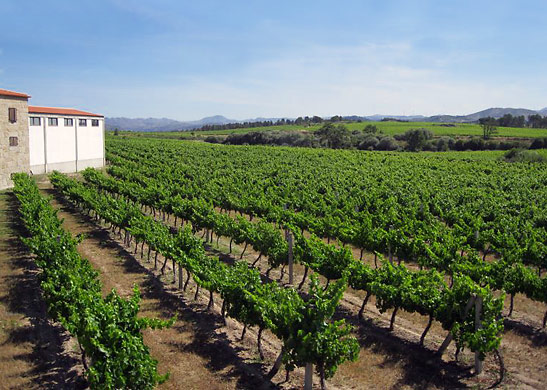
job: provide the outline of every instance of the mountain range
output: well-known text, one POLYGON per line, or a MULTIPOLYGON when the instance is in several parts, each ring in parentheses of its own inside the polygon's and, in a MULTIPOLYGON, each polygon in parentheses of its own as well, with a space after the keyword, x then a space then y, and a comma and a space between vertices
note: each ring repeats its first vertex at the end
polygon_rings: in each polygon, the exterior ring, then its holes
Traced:
POLYGON ((109 117, 105 118, 107 130, 113 130, 115 129, 146 132, 149 131, 171 131, 190 130, 199 128, 205 125, 220 124, 235 123, 240 122, 239 120, 229 119, 220 115, 215 115, 217 116, 206 117, 200 120, 192 121, 179 121, 167 118, 143 118, 109 117))
MULTIPOLYGON (((135 131, 171 131, 192 130, 207 125, 250 122, 269 121, 275 122, 280 119, 290 119, 288 118, 258 118, 242 120, 229 119, 221 115, 216 115, 193 121, 181 121, 165 118, 142 118, 106 117, 106 126, 107 130, 112 130, 117 129, 135 131)), ((491 108, 467 115, 456 116, 450 115, 420 116, 422 115, 406 116, 396 115, 346 116, 343 118, 348 120, 379 121, 385 118, 415 122, 460 123, 472 123, 477 122, 480 118, 489 117, 499 118, 507 114, 518 116, 522 115, 526 117, 537 114, 547 116, 547 107, 540 110, 533 110, 518 108, 491 108)))

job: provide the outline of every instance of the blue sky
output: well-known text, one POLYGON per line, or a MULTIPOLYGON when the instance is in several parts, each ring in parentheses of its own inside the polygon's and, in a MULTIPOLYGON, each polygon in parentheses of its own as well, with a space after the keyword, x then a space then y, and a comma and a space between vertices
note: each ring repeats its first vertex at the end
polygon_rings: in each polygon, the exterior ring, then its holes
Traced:
POLYGON ((2 23, 0 35, 0 87, 30 93, 34 105, 67 106, 99 112, 108 116, 157 117, 190 120, 218 114, 236 119, 309 115, 432 114, 465 114, 491 107, 521 107, 539 109, 547 106, 547 0, 495 1, 486 0, 344 1, 268 1, 102 0, 40 1, 0 0, 2 23))

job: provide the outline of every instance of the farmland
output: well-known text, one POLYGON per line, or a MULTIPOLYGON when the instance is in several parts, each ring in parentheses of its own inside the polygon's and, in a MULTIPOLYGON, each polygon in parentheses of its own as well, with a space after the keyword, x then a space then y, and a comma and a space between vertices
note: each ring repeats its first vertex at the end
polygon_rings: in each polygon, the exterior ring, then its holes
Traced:
MULTIPOLYGON (((166 321, 179 313, 174 329, 157 330, 154 337, 144 337, 161 372, 170 371, 174 375, 159 388, 177 388, 186 375, 177 362, 183 360, 207 380, 210 388, 254 388, 265 385, 288 389, 301 387, 306 363, 313 363, 316 387, 326 381, 333 388, 400 388, 411 389, 486 388, 500 382, 509 388, 542 388, 547 360, 545 322, 547 308, 546 255, 547 165, 500 161, 502 152, 396 153, 215 145, 187 141, 109 137, 107 141, 108 168, 104 171, 87 170, 75 178, 53 173, 50 184, 41 184, 42 192, 56 196, 52 204, 60 209, 68 230, 92 236, 82 244, 92 264, 102 270, 98 278, 109 286, 121 287, 122 296, 131 297, 131 277, 146 290, 141 274, 163 287, 161 294, 144 293, 145 311, 166 321), (188 331, 190 317, 193 329, 210 329, 209 337, 224 339, 216 357, 207 341, 192 353, 223 367, 214 372, 184 349, 171 350, 159 341, 172 338, 183 344, 190 341, 180 337, 180 326, 188 331), (118 248, 129 268, 117 265, 107 247, 118 248), (284 363, 269 381, 267 373, 282 354, 284 363), (473 363, 485 366, 480 375, 475 375, 473 363), (232 378, 219 374, 232 367, 232 378), (161 305, 163 310, 149 310, 148 305, 161 305), (292 374, 286 382, 283 368, 292 374), (226 358, 225 366, 216 360, 226 358)), ((206 385, 197 378, 189 377, 196 389, 206 385)))
MULTIPOLYGON (((353 122, 345 123, 349 130, 362 130, 366 125, 371 124, 377 126, 380 131, 387 135, 391 136, 403 133, 410 129, 423 128, 427 129, 433 132, 434 136, 446 136, 459 137, 482 136, 483 132, 481 126, 477 124, 446 124, 426 122, 400 122, 392 121, 368 122, 353 122)), ((304 126, 298 125, 281 125, 277 126, 259 127, 226 130, 196 131, 166 132, 131 132, 121 131, 120 134, 127 136, 133 136, 163 138, 189 138, 197 136, 202 137, 213 135, 217 135, 242 134, 255 131, 259 132, 268 131, 299 131, 312 132, 319 129, 321 125, 304 126)), ((525 138, 532 138, 547 137, 547 129, 516 128, 506 127, 499 127, 498 132, 494 137, 525 138)))

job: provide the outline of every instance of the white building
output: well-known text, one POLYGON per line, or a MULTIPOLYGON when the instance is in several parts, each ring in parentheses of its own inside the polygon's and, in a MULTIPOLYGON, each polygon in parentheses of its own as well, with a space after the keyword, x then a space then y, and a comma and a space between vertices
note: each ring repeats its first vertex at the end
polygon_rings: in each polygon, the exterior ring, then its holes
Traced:
POLYGON ((50 172, 56 170, 63 172, 76 172, 89 167, 104 167, 104 116, 74 109, 28 106, 29 122, 29 132, 30 170, 35 174, 50 172))
POLYGON ((0 189, 8 188, 13 185, 10 177, 13 172, 27 172, 35 174, 45 173, 57 170, 67 173, 80 171, 88 167, 103 167, 105 162, 105 129, 104 116, 98 114, 67 108, 42 107, 28 106, 29 95, 22 93, 0 89, 0 189))

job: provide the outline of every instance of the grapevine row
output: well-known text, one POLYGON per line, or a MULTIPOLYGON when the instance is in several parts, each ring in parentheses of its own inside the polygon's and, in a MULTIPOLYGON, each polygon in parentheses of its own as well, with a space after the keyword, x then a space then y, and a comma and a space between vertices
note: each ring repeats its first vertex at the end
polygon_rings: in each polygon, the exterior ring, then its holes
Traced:
MULTIPOLYGON (((133 140, 129 145, 114 141, 109 148, 123 158, 123 164, 133 161, 141 172, 178 186, 181 196, 209 199, 218 207, 234 209, 275 221, 288 222, 322 236, 337 238, 358 247, 413 260, 425 266, 432 261, 445 268, 460 257, 455 255, 461 251, 469 252, 468 247, 500 256, 509 262, 521 262, 537 266, 539 271, 547 267, 546 192, 547 177, 541 167, 526 177, 527 182, 517 181, 524 173, 518 165, 502 166, 508 173, 488 164, 460 164, 457 171, 464 174, 454 175, 453 162, 442 166, 434 157, 426 160, 419 171, 398 163, 401 157, 389 156, 382 161, 389 170, 377 164, 373 167, 388 177, 387 181, 361 168, 338 162, 334 158, 348 158, 364 154, 333 153, 302 150, 298 153, 268 148, 266 157, 253 152, 267 150, 263 148, 221 148, 175 143, 133 140), (344 176, 332 176, 329 167, 305 165, 309 159, 318 165, 328 161, 344 170, 344 176), (358 179, 348 167, 367 175, 358 179), (289 159, 287 163, 276 160, 278 153, 289 159), (329 154, 329 160, 316 158, 318 153, 329 154), (415 192, 394 183, 397 179, 415 192), (438 243, 442 249, 437 253, 437 248, 428 243, 438 243), (441 183, 445 177, 456 182, 441 183), (435 175, 435 182, 426 174, 430 172, 435 175), (416 186, 423 179, 428 186, 416 186), (431 254, 426 248, 433 250, 435 258, 430 260, 431 254), (468 166, 478 170, 468 174, 468 166), (312 178, 310 168, 316 169, 312 178)), ((109 158, 117 165, 119 160, 109 152, 109 158)))
MULTIPOLYGON (((287 244, 279 231, 270 224, 262 221, 254 222, 242 218, 234 219, 223 213, 216 212, 211 205, 204 201, 183 199, 171 190, 163 187, 161 181, 150 179, 145 181, 133 170, 130 177, 141 179, 136 181, 117 180, 103 175, 92 169, 82 172, 88 182, 114 193, 119 193, 132 200, 174 215, 184 220, 189 220, 195 226, 213 231, 218 236, 230 237, 238 244, 242 243, 249 244, 262 255, 268 256, 268 262, 272 268, 287 262, 287 244)), ((518 293, 522 293, 534 300, 547 303, 547 278, 540 278, 533 270, 518 262, 511 263, 503 259, 493 262, 485 262, 477 256, 469 255, 456 262, 452 262, 448 269, 451 274, 468 276, 475 282, 482 286, 488 286, 493 289, 506 291, 511 294, 511 298, 518 293)), ((351 252, 325 245, 312 235, 310 240, 316 249, 315 258, 307 255, 299 246, 310 247, 300 231, 293 229, 296 240, 297 261, 306 267, 310 267, 329 279, 337 279, 345 268, 352 262, 351 252), (318 259, 328 259, 329 265, 324 262, 318 259)), ((122 169, 118 168, 118 176, 123 176, 122 169)), ((428 266, 434 266, 435 262, 429 262, 428 266)), ((510 312, 513 307, 512 298, 510 312)), ((444 249, 439 246, 438 251, 444 249)))
MULTIPOLYGON (((445 282, 442 274, 434 270, 413 272, 402 266, 395 266, 387 262, 377 269, 373 269, 360 261, 354 260, 350 251, 346 248, 337 248, 333 245, 326 244, 316 237, 306 238, 297 230, 292 229, 295 239, 294 255, 296 261, 320 274, 329 280, 341 279, 345 273, 349 273, 349 283, 352 288, 368 292, 358 316, 363 314, 364 307, 371 295, 375 295, 377 306, 381 312, 394 309, 391 324, 392 328, 396 311, 400 309, 429 316, 430 321, 421 338, 422 343, 433 319, 440 321, 444 329, 452 331, 459 347, 468 346, 474 351, 485 353, 496 349, 499 344, 502 327, 500 315, 503 299, 495 299, 488 288, 481 288, 465 275, 455 275, 451 289, 445 282), (480 295, 484 300, 483 329, 476 330, 474 326, 474 312, 467 313, 462 317, 467 302, 472 295, 480 295)), ((186 200, 179 197, 162 197, 158 184, 153 185, 154 191, 110 178, 93 169, 87 169, 83 174, 88 182, 113 194, 123 194, 121 199, 151 206, 145 194, 153 194, 163 210, 173 214, 182 220, 190 221, 193 227, 209 229, 219 236, 233 237, 236 243, 249 243, 262 254, 273 255, 267 259, 271 267, 276 267, 287 262, 287 244, 282 238, 280 232, 268 223, 260 222, 250 222, 243 218, 234 219, 222 213, 215 212, 213 208, 205 202, 194 200, 186 200)))
POLYGON ((46 302, 50 316, 76 337, 80 347, 86 376, 92 389, 130 388, 135 389, 151 389, 166 380, 169 374, 159 375, 157 371, 157 361, 150 356, 148 348, 143 341, 141 330, 145 328, 160 328, 171 325, 175 320, 165 321, 156 319, 138 318, 140 296, 137 287, 129 300, 123 299, 114 290, 103 299, 101 292, 101 285, 97 273, 86 259, 81 258, 76 248, 81 239, 76 239, 63 229, 55 211, 49 203, 49 200, 41 195, 34 181, 25 174, 14 174, 14 191, 20 203, 19 210, 26 228, 30 236, 22 239, 24 243, 36 256, 35 260, 41 271, 39 277, 43 296, 46 302))
POLYGON ((342 362, 357 359, 359 347, 355 338, 350 335, 352 328, 341 321, 329 321, 347 285, 347 276, 325 290, 321 289, 316 278, 312 278, 307 298, 303 299, 294 289, 283 288, 275 283, 262 283, 259 272, 248 267, 246 263, 240 262, 233 266, 228 266, 217 259, 206 256, 202 242, 193 236, 189 229, 180 229, 176 234, 171 232, 169 227, 145 215, 134 205, 107 195, 102 195, 78 182, 58 173, 52 173, 51 183, 71 200, 85 209, 92 210, 107 222, 124 230, 138 242, 145 243, 153 250, 164 256, 166 262, 170 259, 179 266, 179 287, 185 288, 191 276, 198 286, 210 292, 210 307, 213 301, 213 293, 219 294, 223 300, 223 312, 247 326, 259 326, 259 343, 263 329, 268 329, 283 342, 282 352, 283 360, 289 370, 311 363, 315 365, 322 379, 331 377, 342 362), (187 283, 182 286, 182 268, 188 272, 187 283))

